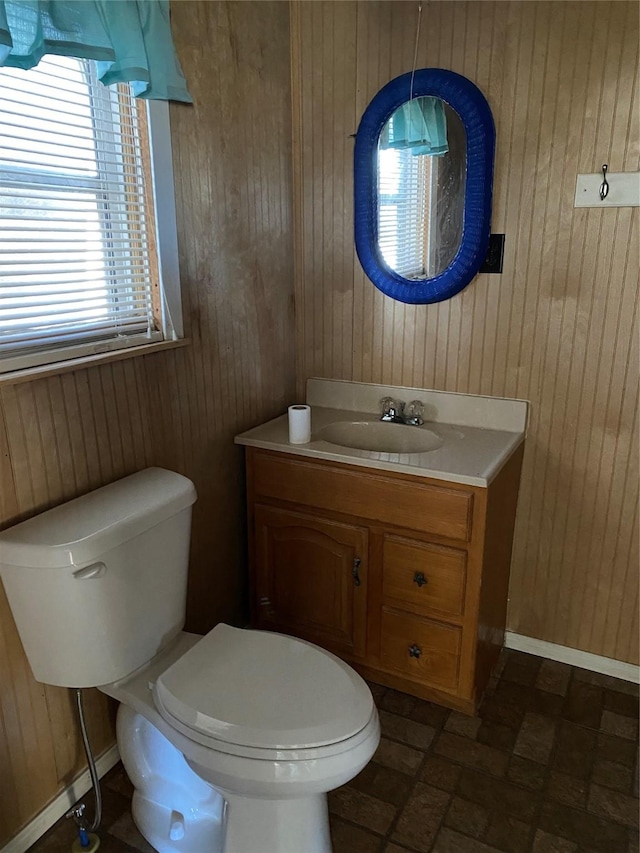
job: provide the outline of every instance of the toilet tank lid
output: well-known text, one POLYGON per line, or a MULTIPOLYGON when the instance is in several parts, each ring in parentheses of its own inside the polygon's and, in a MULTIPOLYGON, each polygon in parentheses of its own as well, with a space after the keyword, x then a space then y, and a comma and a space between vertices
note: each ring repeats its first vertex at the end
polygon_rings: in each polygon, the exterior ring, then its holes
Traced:
POLYGON ((51 568, 62 568, 85 565, 98 559, 100 555, 155 526, 193 504, 197 497, 193 483, 182 475, 160 468, 148 468, 57 506, 0 533, 0 570, 12 567, 51 568))

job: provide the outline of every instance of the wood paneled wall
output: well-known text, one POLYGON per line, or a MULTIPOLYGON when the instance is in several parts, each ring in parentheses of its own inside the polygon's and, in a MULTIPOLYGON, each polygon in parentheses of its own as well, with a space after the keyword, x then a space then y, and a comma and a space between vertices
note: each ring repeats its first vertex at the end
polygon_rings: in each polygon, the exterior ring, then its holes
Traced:
POLYGON ((320 2, 293 4, 292 11, 297 350, 299 385, 311 375, 529 399, 533 409, 520 496, 510 592, 509 628, 522 634, 626 661, 638 662, 637 396, 638 209, 573 209, 576 173, 598 171, 605 161, 613 172, 639 169, 638 4, 623 2, 444 2, 424 3, 418 65, 452 69, 472 79, 488 97, 497 125, 497 148, 493 231, 507 234, 503 275, 479 275, 461 295, 435 306, 406 306, 381 295, 365 277, 354 254, 352 219, 352 138, 365 106, 384 83, 412 67, 417 15, 417 2, 320 2))
MULTIPOLYGON (((0 523, 2 527, 149 465, 162 465, 192 477, 200 494, 194 513, 187 627, 204 632, 221 619, 241 624, 245 613, 243 452, 232 444, 234 434, 281 412, 294 396, 293 264, 292 260, 289 23, 288 4, 277 2, 199 2, 174 2, 171 15, 177 48, 195 104, 171 106, 181 275, 187 331, 191 346, 0 389, 0 523)), ((3 592, 0 587, 0 847, 81 771, 84 761, 69 692, 33 681, 3 592)), ((97 753, 113 743, 113 707, 95 690, 87 698, 90 734, 97 753)))

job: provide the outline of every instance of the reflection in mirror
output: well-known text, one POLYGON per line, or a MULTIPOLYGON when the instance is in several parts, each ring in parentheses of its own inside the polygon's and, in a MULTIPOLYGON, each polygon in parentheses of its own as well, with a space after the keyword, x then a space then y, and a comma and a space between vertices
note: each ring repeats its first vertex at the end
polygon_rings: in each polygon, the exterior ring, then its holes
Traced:
POLYGON ((424 96, 413 98, 396 109, 382 128, 378 142, 378 246, 381 257, 392 271, 410 281, 430 279, 446 270, 459 250, 463 235, 466 170, 466 133, 458 114, 440 98, 424 96))

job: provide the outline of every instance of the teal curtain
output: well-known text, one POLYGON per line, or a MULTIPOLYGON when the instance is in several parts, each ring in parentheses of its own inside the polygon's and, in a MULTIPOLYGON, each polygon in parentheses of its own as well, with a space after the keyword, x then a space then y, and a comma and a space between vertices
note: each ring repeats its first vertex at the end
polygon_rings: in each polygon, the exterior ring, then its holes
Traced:
POLYGON ((192 101, 174 49, 170 26, 168 0, 0 0, 0 65, 29 69, 35 66, 46 53, 97 60, 99 79, 106 85, 122 82, 130 83, 136 97, 161 100, 192 101))
POLYGON ((390 149, 408 150, 413 156, 423 154, 437 156, 445 154, 448 150, 446 117, 443 103, 439 98, 423 96, 411 100, 401 105, 393 114, 385 126, 381 135, 380 144, 381 149, 390 149))

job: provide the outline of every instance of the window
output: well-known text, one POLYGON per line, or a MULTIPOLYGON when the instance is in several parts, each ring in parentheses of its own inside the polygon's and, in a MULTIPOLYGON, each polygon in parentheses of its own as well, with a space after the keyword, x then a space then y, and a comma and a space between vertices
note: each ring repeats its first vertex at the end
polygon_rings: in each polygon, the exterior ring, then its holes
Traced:
POLYGON ((0 68, 0 373, 182 336, 178 286, 175 223, 167 104, 149 101, 149 118, 146 102, 133 98, 127 85, 105 87, 97 80, 94 62, 50 55, 31 71, 0 68), (163 212, 156 222, 156 210, 163 212))

